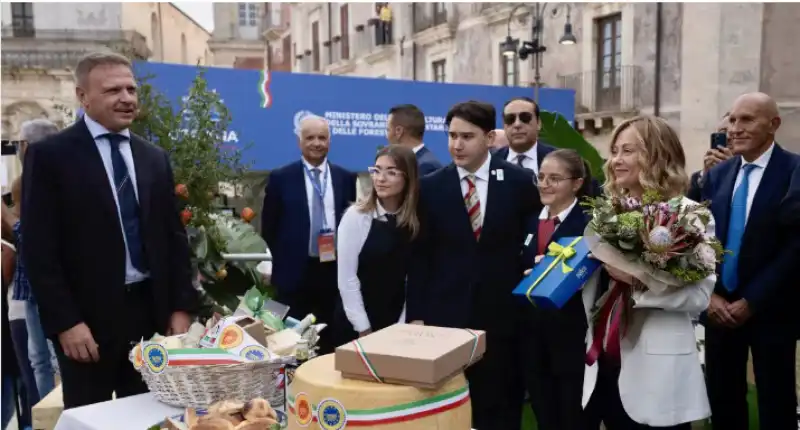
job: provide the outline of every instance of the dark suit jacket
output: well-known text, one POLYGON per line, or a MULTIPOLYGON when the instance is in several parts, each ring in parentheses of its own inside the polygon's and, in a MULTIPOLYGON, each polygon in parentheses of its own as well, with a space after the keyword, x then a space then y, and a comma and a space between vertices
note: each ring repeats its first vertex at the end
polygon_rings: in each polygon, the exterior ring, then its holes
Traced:
MULTIPOLYGON (((785 321, 796 312, 797 301, 800 297, 795 279, 797 275, 797 256, 800 251, 800 235, 796 234, 798 225, 786 224, 793 219, 797 219, 797 215, 791 215, 791 199, 786 196, 797 195, 797 184, 791 184, 792 175, 800 162, 800 157, 783 149, 776 144, 753 201, 742 242, 738 264, 739 288, 728 294, 719 276, 715 292, 730 300, 746 299, 753 313, 752 323, 766 327, 765 334, 778 334, 786 332, 791 325, 785 321)), ((710 200, 712 212, 716 222, 716 236, 726 245, 731 202, 736 178, 742 163, 741 157, 734 157, 710 169, 706 174, 703 187, 703 200, 710 200)))
MULTIPOLYGON (((305 181, 305 173, 302 161, 298 160, 271 172, 266 188, 262 216, 262 234, 269 247, 273 260, 272 283, 281 291, 287 292, 295 290, 300 282, 308 260, 308 249, 310 229, 309 211, 305 181)), ((356 200, 356 185, 357 175, 329 162, 331 182, 334 194, 336 225, 340 222, 342 214, 350 204, 356 200)))
MULTIPOLYGON (((81 119, 56 135, 30 146, 26 154, 23 178, 22 212, 24 216, 22 232, 25 238, 22 255, 40 311, 42 325, 47 335, 55 336, 81 322, 87 323, 96 340, 113 340, 123 325, 120 321, 118 309, 124 306, 125 261, 126 251, 117 208, 100 154, 85 122, 81 119)), ((175 311, 193 311, 197 304, 197 293, 193 286, 189 249, 185 229, 180 220, 174 192, 174 181, 169 158, 166 151, 131 134, 131 147, 134 160, 141 218, 142 238, 150 274, 153 307, 158 331, 165 334, 171 314, 175 311)))
MULTIPOLYGON (((583 373, 584 369, 585 335, 588 327, 581 293, 579 291, 566 303, 562 309, 550 310, 535 308, 526 301, 521 304, 523 323, 527 324, 528 330, 523 330, 521 342, 532 342, 532 347, 528 364, 542 371, 560 373, 583 373)), ((590 218, 579 204, 576 204, 565 219, 554 232, 550 243, 565 237, 582 236, 590 218)), ((523 245, 522 260, 525 268, 534 267, 537 254, 538 240, 539 212, 529 218, 526 228, 526 235, 532 235, 528 246, 523 245)))
POLYGON ((421 177, 433 172, 443 167, 442 165, 433 153, 433 152, 423 146, 418 152, 417 150, 416 157, 418 166, 419 176, 421 177))
POLYGON ((689 188, 686 194, 686 197, 696 202, 701 202, 703 197, 702 194, 702 186, 701 175, 702 171, 698 171, 691 174, 689 188))
POLYGON ((407 317, 409 321, 421 319, 428 325, 494 330, 498 333, 511 333, 513 329, 513 304, 511 292, 521 278, 520 246, 524 238, 526 219, 541 210, 537 190, 533 184, 531 172, 492 156, 490 170, 503 169, 503 180, 499 181, 496 174, 489 177, 487 207, 482 208, 484 219, 480 241, 475 241, 461 190, 461 182, 456 166, 451 164, 421 179, 419 213, 421 230, 415 245, 407 288, 407 317))

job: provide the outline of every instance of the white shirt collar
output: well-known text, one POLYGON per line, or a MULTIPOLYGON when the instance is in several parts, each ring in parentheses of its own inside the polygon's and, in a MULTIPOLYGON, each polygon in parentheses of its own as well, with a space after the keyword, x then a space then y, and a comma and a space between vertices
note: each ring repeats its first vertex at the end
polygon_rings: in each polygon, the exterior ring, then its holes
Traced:
POLYGON ((761 168, 764 169, 766 168, 769 162, 774 151, 775 145, 774 140, 769 148, 758 158, 752 162, 748 162, 742 158, 742 167, 749 164, 752 164, 761 168))
POLYGON ((376 200, 376 210, 378 217, 384 216, 388 214, 394 214, 397 212, 391 213, 393 212, 389 212, 384 208, 379 200, 376 200))
POLYGON ((485 161, 477 170, 474 174, 469 172, 465 169, 457 165, 457 170, 459 174, 459 179, 462 180, 468 176, 473 175, 477 178, 488 182, 489 178, 489 174, 491 158, 491 154, 487 152, 487 157, 485 161))
POLYGON ((320 170, 320 174, 323 175, 326 173, 327 165, 327 158, 324 158, 322 162, 319 166, 315 166, 311 164, 303 157, 301 157, 303 163, 309 171, 310 171, 316 168, 320 170))
MULTIPOLYGON (((93 138, 96 139, 102 135, 112 133, 107 129, 103 126, 91 118, 88 114, 84 114, 83 118, 88 129, 93 138)), ((130 140, 130 133, 129 129, 125 129, 115 134, 123 135, 130 140)))
POLYGON ((532 160, 537 160, 538 152, 537 153, 538 140, 530 149, 523 153, 518 153, 509 146, 509 154, 512 155, 511 160, 516 160, 519 155, 524 155, 528 158, 532 160))
POLYGON ((420 144, 416 146, 412 149, 415 154, 424 147, 424 143, 420 143, 420 144))
MULTIPOLYGON (((559 223, 563 223, 567 217, 573 209, 578 201, 576 197, 569 207, 563 211, 558 214, 559 223)), ((545 206, 542 210, 539 216, 539 220, 544 220, 550 218, 549 207, 545 206)))

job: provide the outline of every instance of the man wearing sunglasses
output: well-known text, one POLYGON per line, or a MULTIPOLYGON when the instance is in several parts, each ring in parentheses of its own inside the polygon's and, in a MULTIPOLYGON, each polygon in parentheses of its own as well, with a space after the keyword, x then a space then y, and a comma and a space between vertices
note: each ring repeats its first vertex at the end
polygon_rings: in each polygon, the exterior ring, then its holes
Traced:
POLYGON ((496 150, 495 156, 529 170, 533 171, 534 182, 538 174, 539 167, 545 155, 554 150, 553 147, 537 142, 541 124, 539 116, 539 106, 531 99, 527 97, 515 97, 506 102, 503 109, 504 130, 508 143, 508 147, 496 150))

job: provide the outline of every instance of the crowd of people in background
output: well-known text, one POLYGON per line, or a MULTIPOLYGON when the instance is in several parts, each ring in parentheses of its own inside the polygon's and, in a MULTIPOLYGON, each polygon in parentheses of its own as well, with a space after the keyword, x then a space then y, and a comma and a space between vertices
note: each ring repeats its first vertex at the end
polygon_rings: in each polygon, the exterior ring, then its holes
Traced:
MULTIPOLYGON (((483 430, 519 429, 525 402, 532 408, 541 430, 599 430, 601 421, 608 430, 664 428, 683 430, 710 416, 716 430, 748 429, 746 366, 752 351, 762 430, 796 429, 795 357, 800 321, 793 308, 800 298, 793 270, 800 262, 800 158, 774 140, 781 121, 776 102, 764 93, 739 96, 714 132, 726 134, 726 142, 708 149, 702 171, 689 175, 680 138, 664 119, 640 115, 617 125, 610 142, 604 184, 591 177, 591 168, 576 151, 539 141, 539 106, 532 98, 513 98, 499 108, 476 100, 456 104, 446 115, 449 162, 443 163, 425 146, 425 115, 413 104, 398 105, 389 110, 385 145, 368 168, 373 185, 365 196, 356 195, 357 174, 328 161, 331 133, 326 119, 313 116, 303 119, 298 132, 299 160, 270 172, 263 205, 261 229, 273 258, 271 281, 292 317, 301 319, 311 312, 330 326, 321 333, 320 353, 398 322, 486 330, 488 344, 483 359, 468 369, 474 429, 483 430), (677 291, 658 293, 615 267, 605 264, 561 310, 541 310, 514 300, 510 293, 527 271, 540 262, 551 241, 582 234, 589 220, 579 201, 588 196, 640 197, 651 188, 671 198, 685 195, 682 205, 708 200, 715 227, 705 233, 717 236, 731 253, 716 274, 677 291), (598 296, 617 283, 636 290, 629 330, 614 340, 590 316, 598 296), (692 323, 697 317, 706 326, 705 369, 701 368, 692 323), (609 345, 596 363, 586 364, 587 339, 600 337, 609 345), (504 126, 497 130, 497 108, 504 126)), ((127 360, 131 343, 155 333, 185 333, 197 305, 185 232, 174 204, 174 182, 167 153, 128 131, 137 111, 136 83, 128 60, 115 54, 89 54, 76 67, 76 92, 85 115, 62 131, 41 120, 24 125, 23 175, 13 183, 11 199, 2 205, 3 261, 3 428, 14 413, 14 391, 25 392, 18 419, 29 426, 31 406, 53 389, 56 367, 60 373, 66 409, 145 392, 147 388, 127 360)))

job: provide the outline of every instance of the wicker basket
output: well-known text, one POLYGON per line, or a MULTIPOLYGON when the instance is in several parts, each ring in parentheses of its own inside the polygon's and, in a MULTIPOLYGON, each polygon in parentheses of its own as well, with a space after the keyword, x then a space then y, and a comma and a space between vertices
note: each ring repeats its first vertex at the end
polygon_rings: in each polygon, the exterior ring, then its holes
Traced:
POLYGON ((254 398, 263 398, 269 400, 273 407, 283 406, 284 398, 284 368, 287 363, 295 362, 294 358, 287 358, 269 362, 253 362, 229 365, 189 366, 166 367, 162 373, 151 373, 145 365, 139 370, 150 391, 159 401, 172 406, 183 407, 205 408, 220 400, 248 401, 254 398))

